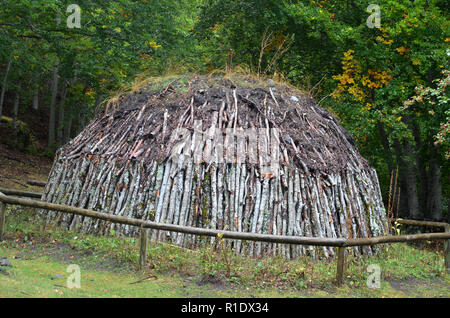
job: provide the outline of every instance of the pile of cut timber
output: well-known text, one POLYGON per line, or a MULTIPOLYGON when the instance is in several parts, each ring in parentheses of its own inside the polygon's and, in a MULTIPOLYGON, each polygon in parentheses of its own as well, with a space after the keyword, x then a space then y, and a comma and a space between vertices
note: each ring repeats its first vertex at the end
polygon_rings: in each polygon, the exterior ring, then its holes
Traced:
MULTIPOLYGON (((264 82, 239 77, 231 79, 216 77, 195 76, 186 80, 182 78, 151 85, 139 91, 121 97, 114 110, 100 114, 75 138, 58 151, 43 197, 47 201, 92 209, 112 214, 174 224, 236 231, 285 235, 346 238, 369 237, 387 234, 387 222, 376 173, 360 155, 352 138, 330 113, 318 107, 310 97, 290 87, 279 85, 269 86, 264 82)), ((227 241, 228 246, 236 251, 258 257, 267 254, 278 254, 288 258, 307 254, 319 257, 329 257, 335 254, 334 248, 233 241, 227 241)), ((83 217, 50 213, 47 221, 61 223, 64 227, 84 232, 105 234, 113 232, 135 236, 135 228, 83 217)), ((211 238, 203 238, 192 235, 153 231, 151 238, 191 248, 211 243, 211 238)), ((367 246, 352 249, 355 254, 372 254, 374 249, 367 246)))

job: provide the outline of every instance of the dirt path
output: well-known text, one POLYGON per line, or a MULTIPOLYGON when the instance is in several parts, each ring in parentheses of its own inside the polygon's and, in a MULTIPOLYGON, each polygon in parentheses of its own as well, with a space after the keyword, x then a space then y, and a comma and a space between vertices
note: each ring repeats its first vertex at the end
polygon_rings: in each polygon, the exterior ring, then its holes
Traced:
POLYGON ((389 281, 392 288, 403 293, 408 297, 425 297, 429 294, 429 290, 434 290, 434 297, 442 297, 446 298, 450 297, 449 294, 450 287, 443 278, 437 278, 428 279, 408 278, 400 280, 393 280, 389 281))

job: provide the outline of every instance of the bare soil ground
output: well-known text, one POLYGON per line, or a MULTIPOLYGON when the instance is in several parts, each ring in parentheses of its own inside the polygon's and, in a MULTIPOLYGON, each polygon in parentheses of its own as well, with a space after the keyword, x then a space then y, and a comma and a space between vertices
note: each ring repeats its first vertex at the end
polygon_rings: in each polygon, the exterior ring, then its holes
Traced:
POLYGON ((43 188, 29 185, 26 182, 31 179, 46 182, 47 180, 47 176, 51 168, 52 162, 51 158, 35 156, 16 151, 9 149, 4 145, 0 143, 0 187, 40 192, 43 188))
POLYGON ((420 279, 412 277, 399 280, 390 280, 388 281, 392 288, 405 294, 411 297, 424 297, 423 290, 429 289, 433 289, 438 291, 442 291, 441 293, 437 293, 434 297, 441 297, 448 298, 449 296, 448 292, 450 287, 445 281, 438 277, 426 279, 420 279), (447 293, 444 291, 447 290, 447 293))

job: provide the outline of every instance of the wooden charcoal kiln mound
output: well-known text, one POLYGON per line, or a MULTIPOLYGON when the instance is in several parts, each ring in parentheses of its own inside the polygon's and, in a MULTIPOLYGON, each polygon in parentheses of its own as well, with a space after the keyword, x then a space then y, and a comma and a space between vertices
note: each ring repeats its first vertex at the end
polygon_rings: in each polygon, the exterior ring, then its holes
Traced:
MULTIPOLYGON (((237 76, 231 78, 194 76, 189 78, 162 79, 136 92, 120 97, 114 108, 100 114, 75 138, 58 151, 43 196, 44 201, 75 206, 128 217, 187 226, 278 235, 341 238, 372 237, 387 234, 387 221, 376 173, 357 150, 353 139, 331 114, 315 105, 312 99, 299 91, 286 86, 271 84, 237 76), (257 139, 253 138, 249 131, 257 131, 257 139)), ((335 255, 333 247, 316 247, 227 240, 226 244, 237 252, 257 257, 276 254, 288 258, 304 255, 325 258, 335 255)), ((47 214, 48 222, 59 223, 66 228, 87 233, 136 235, 138 228, 85 217, 52 212, 47 214)), ((185 234, 154 230, 151 234, 152 239, 192 248, 210 244, 213 239, 185 234)), ((354 247, 352 252, 356 255, 375 253, 375 247, 354 247)))

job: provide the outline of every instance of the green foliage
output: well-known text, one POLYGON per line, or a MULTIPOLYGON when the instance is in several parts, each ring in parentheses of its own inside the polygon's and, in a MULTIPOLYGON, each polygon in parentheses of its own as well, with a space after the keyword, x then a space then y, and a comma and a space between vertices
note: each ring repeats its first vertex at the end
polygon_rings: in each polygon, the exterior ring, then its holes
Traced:
POLYGON ((200 252, 199 259, 203 275, 207 278, 227 279, 235 282, 239 282, 239 277, 238 273, 240 269, 240 266, 236 266, 235 261, 236 258, 233 254, 233 250, 227 248, 225 244, 225 240, 218 234, 214 243, 214 249, 212 246, 201 249, 200 252))
POLYGON ((450 82, 450 71, 446 70, 442 72, 443 77, 432 81, 436 83, 436 88, 419 86, 415 88, 415 95, 404 102, 404 110, 408 110, 412 108, 416 115, 426 119, 426 124, 425 128, 432 133, 435 139, 434 144, 441 146, 445 155, 446 159, 450 159, 450 136, 449 132, 450 128, 450 93, 449 95, 450 90, 449 86, 450 82))
MULTIPOLYGON (((445 149, 445 111, 449 105, 443 105, 431 116, 427 109, 433 105, 424 102, 420 111, 417 107, 404 108, 404 102, 416 94, 414 88, 422 86, 436 89, 435 79, 439 78, 442 71, 448 69, 449 16, 445 1, 433 1, 385 0, 377 2, 380 7, 381 28, 368 28, 366 21, 370 14, 366 9, 372 2, 368 0, 346 1, 256 1, 252 0, 234 1, 211 1, 204 4, 194 32, 202 45, 201 53, 205 56, 203 66, 207 71, 224 67, 231 47, 234 51, 233 63, 246 65, 255 72, 282 73, 288 81, 304 86, 327 108, 335 114, 356 139, 361 152, 378 171, 383 190, 387 191, 389 183, 388 165, 395 165, 391 157, 400 160, 403 154, 393 152, 394 141, 407 142, 414 145, 419 137, 423 145, 416 147, 413 160, 426 160, 435 149, 432 142, 437 141, 445 149), (290 47, 271 70, 267 68, 279 51, 280 43, 289 38, 294 39, 290 47), (380 125, 385 130, 389 149, 382 147, 384 137, 379 135, 380 125), (442 132, 437 136, 439 124, 442 132)), ((440 164, 444 163, 444 151, 438 149, 440 164)), ((448 174, 448 165, 444 164, 443 175, 448 174)), ((444 197, 448 195, 448 185, 444 185, 444 197)))
MULTIPOLYGON (((75 130, 79 130, 88 118, 92 117, 98 105, 97 97, 105 97, 125 84, 129 84, 138 73, 144 71, 159 74, 168 69, 169 64, 182 61, 189 45, 185 40, 195 20, 197 1, 166 1, 162 0, 150 1, 133 1, 129 0, 109 1, 80 0, 76 3, 81 9, 81 28, 69 28, 66 22, 73 12, 66 12, 71 0, 19 0, 4 0, 0 13, 0 65, 12 60, 12 66, 7 82, 7 90, 21 91, 21 111, 25 112, 31 103, 33 91, 24 87, 38 88, 43 94, 40 99, 40 105, 49 105, 50 101, 49 83, 53 69, 57 66, 60 79, 59 91, 65 81, 68 85, 66 100, 63 106, 66 110, 66 116, 73 117, 75 130)), ((64 126, 69 119, 64 118, 64 126)))

